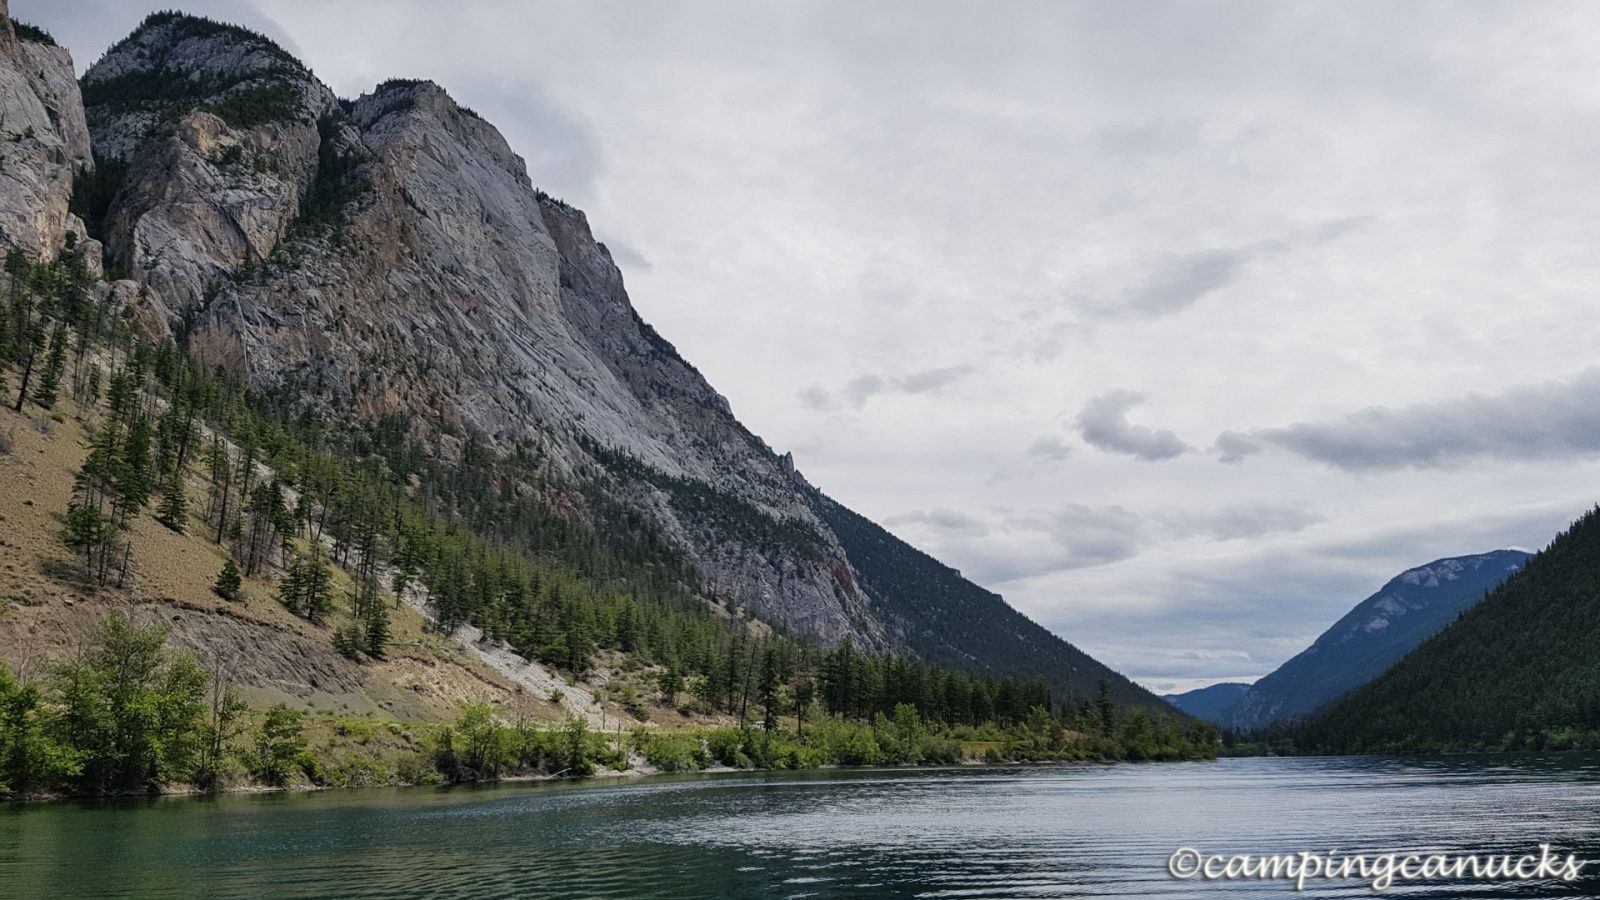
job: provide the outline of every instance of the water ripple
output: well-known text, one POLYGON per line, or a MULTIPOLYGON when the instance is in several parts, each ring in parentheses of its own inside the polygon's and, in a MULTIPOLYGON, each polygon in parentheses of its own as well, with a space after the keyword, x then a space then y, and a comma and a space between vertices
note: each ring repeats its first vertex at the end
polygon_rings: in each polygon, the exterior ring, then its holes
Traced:
MULTIPOLYGON (((1180 845, 1217 853, 1443 851, 1522 854, 1543 840, 1600 863, 1600 760, 1588 757, 1529 756, 1512 758, 1430 760, 1264 759, 1198 764, 899 771, 845 771, 685 777, 637 782, 534 784, 451 790, 384 790, 287 797, 241 797, 21 806, 0 810, 0 896, 415 897, 642 897, 770 896, 1227 898, 1289 894, 1284 882, 1183 883, 1167 876, 1166 859, 1180 845)), ((1600 879, 1577 885, 1413 884, 1385 893, 1405 897, 1568 897, 1600 894, 1600 879)), ((1315 882, 1316 897, 1372 897, 1364 882, 1315 882)))

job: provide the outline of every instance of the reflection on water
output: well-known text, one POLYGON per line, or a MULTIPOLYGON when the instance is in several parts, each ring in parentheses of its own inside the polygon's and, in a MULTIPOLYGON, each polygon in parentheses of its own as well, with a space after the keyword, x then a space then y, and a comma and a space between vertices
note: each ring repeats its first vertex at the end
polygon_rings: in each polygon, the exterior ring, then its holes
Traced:
MULTIPOLYGON (((0 808, 0 896, 402 897, 601 896, 1176 897, 1284 896, 1292 892, 1284 882, 1179 882, 1166 875, 1166 859, 1180 845, 1221 853, 1420 850, 1524 853, 1543 840, 1594 862, 1582 883, 1513 886, 1463 883, 1399 886, 1385 897, 1588 897, 1600 894, 1600 758, 1523 756, 1414 760, 1358 759, 1256 759, 1184 764, 778 773, 601 783, 522 784, 480 789, 412 789, 79 804, 36 804, 0 808)), ((1307 897, 1373 897, 1363 882, 1312 882, 1307 897)))

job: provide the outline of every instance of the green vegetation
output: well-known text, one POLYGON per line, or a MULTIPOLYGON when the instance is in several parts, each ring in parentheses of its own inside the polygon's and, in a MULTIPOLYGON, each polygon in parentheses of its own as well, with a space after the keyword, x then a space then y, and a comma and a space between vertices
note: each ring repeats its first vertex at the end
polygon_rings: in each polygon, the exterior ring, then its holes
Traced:
POLYGON ((300 115, 301 98, 298 90, 291 84, 279 81, 233 88, 218 100, 202 104, 199 108, 216 115, 230 126, 236 128, 250 128, 269 123, 293 120, 300 115))
POLYGON ((281 71, 224 76, 173 69, 160 65, 152 68, 132 69, 111 77, 81 80, 81 88, 86 108, 120 113, 138 110, 153 112, 168 120, 174 120, 193 109, 207 109, 236 127, 249 127, 274 121, 287 121, 300 116, 299 95, 281 71))
POLYGON ((11 793, 63 790, 79 793, 113 793, 139 790, 198 778, 205 718, 203 701, 206 677, 190 655, 172 653, 164 648, 165 632, 158 628, 139 629, 117 616, 103 620, 97 644, 84 656, 57 665, 43 683, 19 682, 0 666, 0 706, 5 710, 0 728, 0 780, 11 793))
POLYGON ((320 140, 316 173, 303 198, 291 232, 292 236, 307 237, 329 236, 337 240, 341 238, 346 221, 345 208, 370 189, 370 182, 358 173, 362 158, 356 149, 342 146, 339 134, 339 120, 332 116, 323 116, 318 123, 320 140))
MULTIPOLYGON (((823 715, 791 731, 770 720, 765 727, 730 727, 666 733, 637 729, 627 735, 594 732, 577 716, 554 726, 539 726, 524 715, 511 722, 488 704, 468 704, 452 726, 409 726, 424 733, 392 753, 363 752, 380 723, 347 721, 334 724, 335 737, 313 747, 307 732, 317 723, 281 704, 258 714, 249 712, 225 679, 200 669, 192 655, 169 650, 163 627, 137 627, 116 614, 102 620, 97 642, 86 654, 56 667, 41 681, 19 681, 0 665, 0 795, 138 793, 184 784, 207 790, 246 780, 275 787, 485 781, 512 774, 591 775, 599 766, 626 770, 635 758, 666 772, 698 771, 716 765, 735 768, 954 764, 972 756, 968 747, 981 747, 986 761, 1029 761, 1206 758, 1214 753, 1214 733, 1207 725, 1149 718, 1141 709, 1103 719, 1098 710, 1061 720, 1038 706, 1010 724, 951 725, 930 719, 905 702, 869 721, 823 715)), ((406 726, 390 722, 382 727, 396 735, 406 726)))
MULTIPOLYGON (((119 158, 96 155, 93 169, 80 169, 74 172, 73 188, 70 200, 70 211, 82 220, 90 236, 103 242, 107 240, 107 218, 114 200, 126 181, 128 172, 128 164, 119 158)), ((115 273, 107 273, 111 277, 115 277, 115 273)))
POLYGON ((225 561, 213 586, 212 590, 220 597, 226 600, 235 601, 239 599, 239 595, 242 585, 241 572, 231 556, 225 561))
POLYGON ((589 774, 597 764, 623 769, 633 757, 662 772, 692 772, 717 766, 740 769, 796 769, 836 766, 953 765, 975 757, 990 762, 1195 759, 1213 757, 1215 732, 1202 723, 1180 724, 1175 717, 1152 719, 1142 709, 1115 715, 1110 731, 1104 731, 1098 712, 1082 720, 1060 720, 1039 707, 1010 725, 955 726, 925 718, 912 704, 902 703, 868 721, 832 716, 819 718, 803 731, 779 727, 728 727, 672 732, 635 729, 621 742, 586 730, 581 720, 573 719, 562 729, 551 730, 506 723, 487 705, 467 706, 458 722, 442 735, 436 760, 441 776, 448 781, 485 780, 505 775, 534 773, 589 774))
POLYGON ((56 42, 48 32, 38 27, 15 19, 10 19, 16 35, 19 40, 51 46, 57 46, 56 42))
POLYGON ((1595 621, 1595 599, 1600 596, 1600 510, 1587 513, 1481 601, 1374 681, 1356 689, 1299 724, 1265 734, 1278 750, 1343 753, 1407 753, 1490 750, 1600 750, 1600 625, 1595 621))

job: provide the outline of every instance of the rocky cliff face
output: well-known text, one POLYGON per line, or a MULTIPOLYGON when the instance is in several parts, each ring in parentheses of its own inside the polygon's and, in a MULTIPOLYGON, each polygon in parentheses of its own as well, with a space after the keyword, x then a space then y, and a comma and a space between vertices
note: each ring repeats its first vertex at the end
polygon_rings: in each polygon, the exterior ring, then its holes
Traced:
MULTIPOLYGON (((644 464, 650 477, 620 479, 616 490, 647 510, 682 545, 714 589, 770 621, 835 639, 851 634, 870 646, 887 647, 884 630, 850 580, 837 577, 849 563, 772 452, 735 420, 725 401, 633 312, 611 256, 593 237, 582 213, 535 191, 520 160, 497 130, 429 82, 396 81, 347 105, 322 111, 319 145, 301 147, 320 133, 301 121, 263 124, 240 134, 201 109, 128 142, 129 118, 91 107, 91 119, 126 156, 131 174, 110 215, 119 254, 132 236, 135 277, 158 293, 173 323, 192 319, 191 348, 264 387, 288 391, 373 419, 398 415, 446 447, 468 436, 502 451, 536 440, 569 473, 602 450, 644 464), (816 547, 755 547, 672 501, 674 479, 692 479, 757 516, 811 531, 816 547), (218 168, 203 142, 288 137, 313 169, 286 178, 236 175, 218 168), (312 195, 344 199, 335 224, 285 237, 295 221, 297 183, 312 195), (263 213, 248 228, 229 202, 263 213), (146 255, 157 237, 168 252, 146 255)), ((134 77, 139 62, 217 52, 180 50, 194 41, 167 25, 143 31, 95 66, 87 79, 134 77)))
POLYGON ((0 244, 17 247, 34 257, 53 258, 64 246, 70 234, 75 242, 85 237, 84 225, 68 211, 75 169, 92 166, 90 139, 70 54, 37 32, 19 31, 9 16, 7 0, 0 0, 0 244))
MULTIPOLYGON (((340 101, 296 60, 259 34, 202 19, 162 12, 108 51, 82 79, 88 124, 101 167, 105 208, 94 217, 113 263, 133 278, 116 286, 153 331, 178 333, 193 352, 267 390, 338 415, 402 424, 448 459, 470 442, 539 459, 568 483, 598 477, 608 495, 652 521, 690 560, 715 598, 781 627, 997 673, 1045 675, 1066 692, 1088 697, 1102 678, 1124 702, 1159 705, 1159 701, 1016 613, 1001 601, 828 500, 735 418, 726 400, 633 310, 618 269, 581 212, 533 188, 522 162, 497 130, 429 81, 390 81, 354 101, 340 101)), ((551 498, 582 509, 577 497, 551 498)))
POLYGON ((96 154, 127 171, 103 226, 109 255, 147 289, 159 314, 154 318, 174 327, 205 304, 209 296, 242 268, 265 260, 284 238, 317 169, 323 138, 318 122, 338 110, 337 98, 296 60, 271 42, 245 30, 175 14, 157 14, 85 72, 82 87, 96 154))

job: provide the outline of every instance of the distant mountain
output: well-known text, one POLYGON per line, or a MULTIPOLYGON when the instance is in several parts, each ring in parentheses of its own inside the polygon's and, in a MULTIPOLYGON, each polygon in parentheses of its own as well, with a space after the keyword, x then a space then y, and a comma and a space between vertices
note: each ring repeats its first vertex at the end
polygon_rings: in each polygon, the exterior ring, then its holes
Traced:
POLYGON ((1522 568, 1530 554, 1515 550, 1499 550, 1484 554, 1442 559, 1402 573, 1335 623, 1308 648, 1259 681, 1222 711, 1219 724, 1239 731, 1259 728, 1286 718, 1302 716, 1374 678, 1485 597, 1485 593, 1522 568))
POLYGON ((1219 724, 1225 708, 1243 694, 1250 689, 1251 685, 1247 683, 1224 682, 1178 694, 1162 695, 1162 699, 1186 713, 1197 718, 1219 724))
POLYGON ((1441 750, 1594 749, 1600 745, 1600 509, 1587 513, 1486 598, 1383 675, 1322 710, 1295 732, 1295 743, 1326 752, 1417 752, 1441 750))

